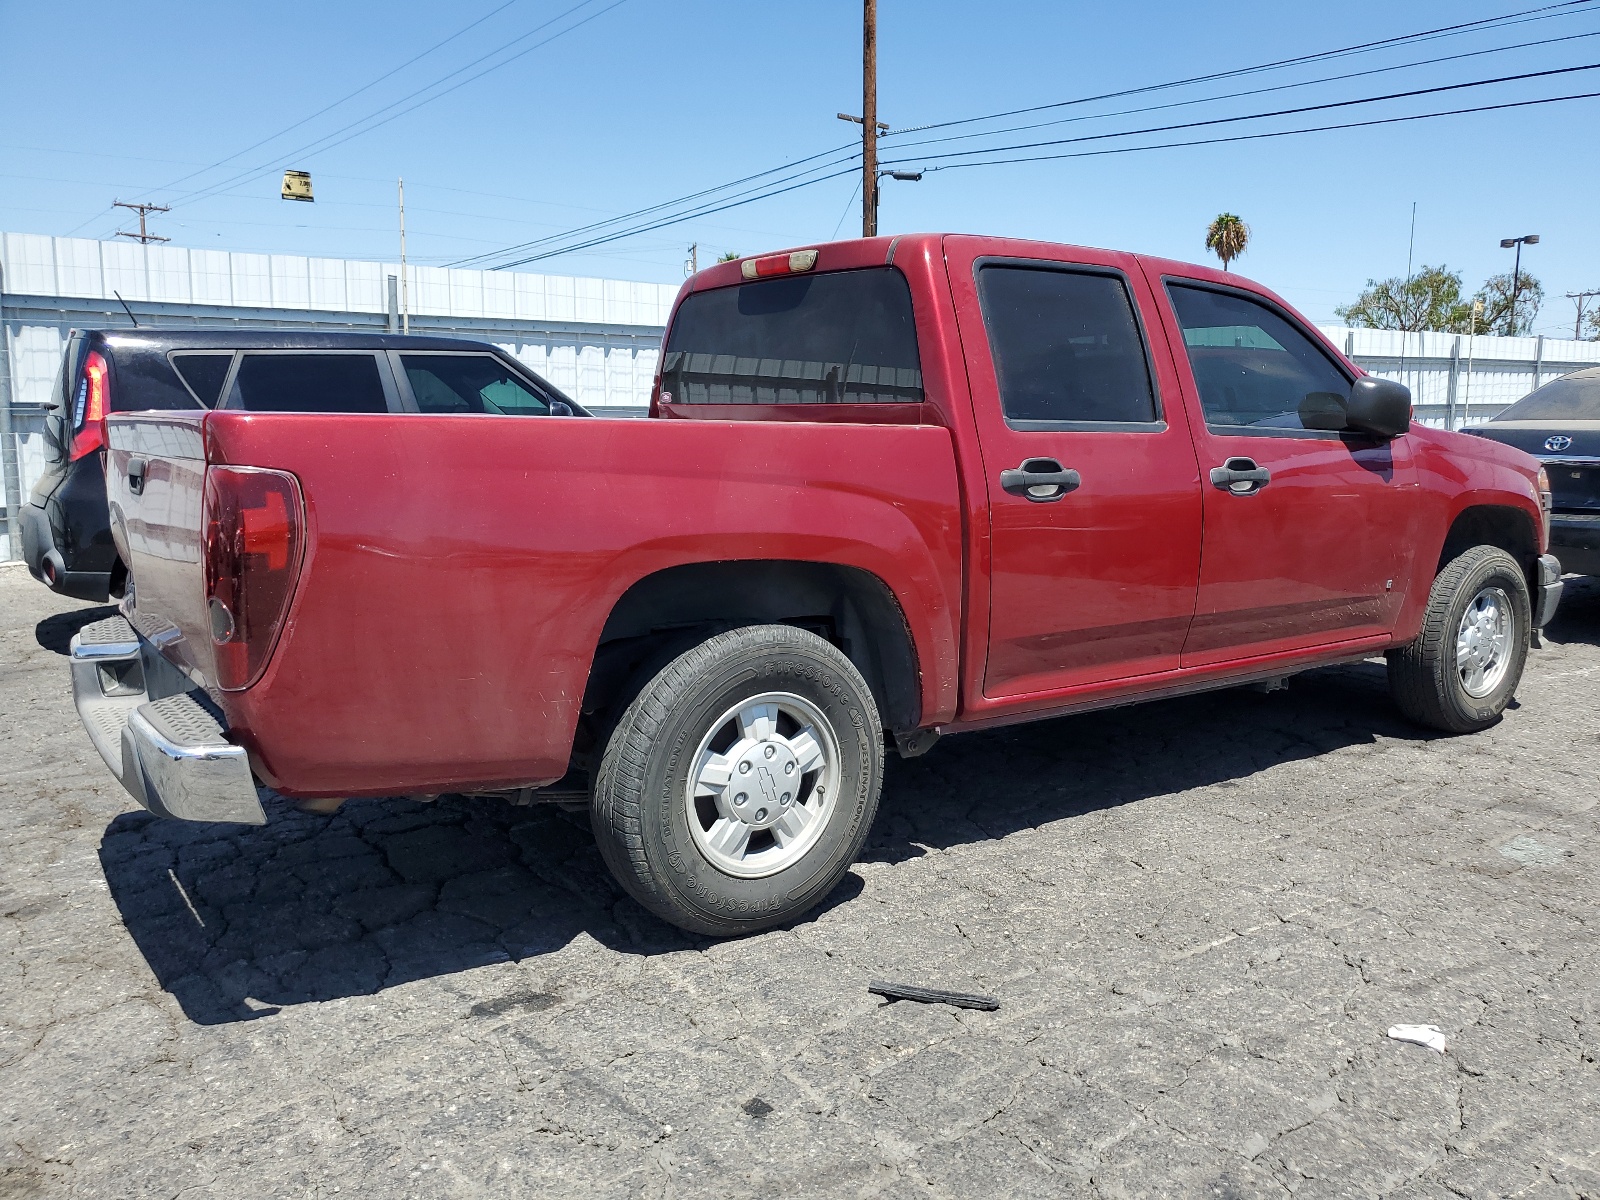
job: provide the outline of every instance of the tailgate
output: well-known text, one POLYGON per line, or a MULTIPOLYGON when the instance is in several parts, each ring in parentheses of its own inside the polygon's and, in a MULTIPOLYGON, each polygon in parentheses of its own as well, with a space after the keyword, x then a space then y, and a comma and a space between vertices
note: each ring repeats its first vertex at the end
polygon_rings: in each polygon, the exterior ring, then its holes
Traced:
POLYGON ((201 554, 201 522, 205 471, 204 412, 169 412, 157 414, 115 415, 108 420, 107 492, 112 534, 131 577, 123 610, 135 629, 192 680, 203 685, 215 680, 212 644, 208 632, 201 554))

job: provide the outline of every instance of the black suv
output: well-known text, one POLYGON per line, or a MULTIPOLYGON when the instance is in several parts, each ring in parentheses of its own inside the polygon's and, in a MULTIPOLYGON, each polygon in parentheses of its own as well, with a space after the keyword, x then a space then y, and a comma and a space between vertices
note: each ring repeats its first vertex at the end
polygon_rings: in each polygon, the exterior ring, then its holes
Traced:
POLYGON ((512 415, 588 416, 580 406, 493 345, 451 338, 314 331, 167 329, 71 332, 54 388, 45 433, 46 470, 21 510, 24 559, 33 575, 59 593, 97 602, 122 593, 127 575, 112 542, 104 480, 105 417, 113 412, 220 407, 255 411, 400 412, 512 415))

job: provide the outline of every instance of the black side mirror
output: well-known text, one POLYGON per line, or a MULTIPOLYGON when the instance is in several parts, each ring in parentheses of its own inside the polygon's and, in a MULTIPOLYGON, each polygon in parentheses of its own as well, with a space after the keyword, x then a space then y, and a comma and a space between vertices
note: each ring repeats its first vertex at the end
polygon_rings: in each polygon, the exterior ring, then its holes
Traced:
POLYGON ((1346 408, 1346 428, 1351 431, 1366 433, 1385 439, 1396 437, 1408 431, 1411 418, 1412 398, 1408 388, 1394 381, 1369 375, 1358 378, 1352 386, 1346 408))

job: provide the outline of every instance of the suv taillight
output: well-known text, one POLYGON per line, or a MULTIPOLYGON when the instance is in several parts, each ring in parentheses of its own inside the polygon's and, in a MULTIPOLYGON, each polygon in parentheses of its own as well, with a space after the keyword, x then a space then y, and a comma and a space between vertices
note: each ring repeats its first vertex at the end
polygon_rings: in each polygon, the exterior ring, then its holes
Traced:
POLYGON ((104 447, 106 443, 105 418, 109 410, 109 371, 105 358, 94 350, 87 355, 74 403, 72 427, 74 431, 68 458, 75 461, 104 447))
POLYGON ((202 518, 204 582, 219 686, 228 691, 249 687, 263 672, 291 600, 302 548, 302 502, 297 480, 287 473, 261 469, 215 466, 207 467, 202 518))

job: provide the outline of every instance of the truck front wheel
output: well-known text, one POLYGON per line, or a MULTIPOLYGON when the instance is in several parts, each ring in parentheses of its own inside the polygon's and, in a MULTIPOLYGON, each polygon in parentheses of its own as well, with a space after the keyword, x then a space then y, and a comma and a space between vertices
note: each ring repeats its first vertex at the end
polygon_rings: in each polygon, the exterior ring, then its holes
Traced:
POLYGON ((621 716, 607 743, 595 781, 591 817, 599 847, 611 872, 634 898, 663 919, 692 932, 717 936, 737 935, 781 924, 807 911, 833 889, 858 854, 876 812, 883 771, 882 733, 873 696, 858 671, 836 647, 812 633, 787 626, 762 625, 723 632, 678 656, 646 681, 621 716))
POLYGON ((1434 580, 1421 632, 1413 642, 1387 655, 1391 692, 1400 709, 1416 722, 1451 733, 1476 732, 1496 722, 1518 686, 1531 640, 1531 606, 1526 579, 1518 563, 1507 552, 1492 546, 1476 546, 1447 563, 1434 580))

